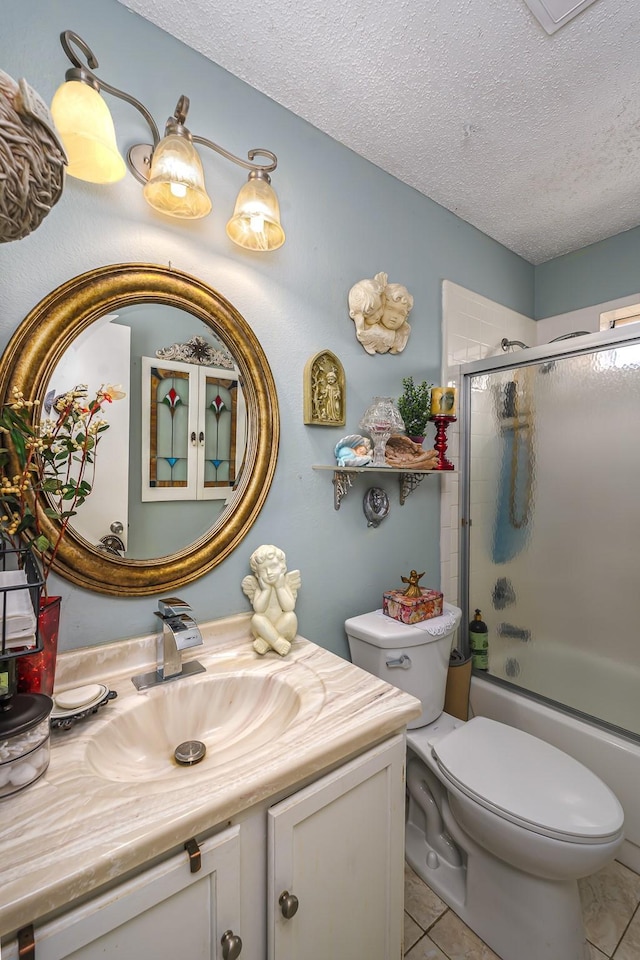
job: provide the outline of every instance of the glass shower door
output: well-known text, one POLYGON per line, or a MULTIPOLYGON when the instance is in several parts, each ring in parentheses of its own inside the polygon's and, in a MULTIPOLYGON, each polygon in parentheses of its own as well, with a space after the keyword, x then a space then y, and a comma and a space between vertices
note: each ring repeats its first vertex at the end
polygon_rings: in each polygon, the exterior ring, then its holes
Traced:
POLYGON ((478 607, 489 629, 489 674, 577 712, 640 736, 640 344, 632 342, 544 361, 470 374, 468 437, 468 600, 470 615, 478 607))

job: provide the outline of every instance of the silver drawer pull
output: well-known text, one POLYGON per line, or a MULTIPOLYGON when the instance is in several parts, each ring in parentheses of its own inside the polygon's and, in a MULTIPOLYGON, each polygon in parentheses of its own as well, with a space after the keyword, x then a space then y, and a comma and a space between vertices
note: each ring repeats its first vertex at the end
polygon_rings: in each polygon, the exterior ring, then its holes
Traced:
POLYGON ((388 669, 399 668, 407 670, 411 668, 412 664, 410 657, 407 655, 401 655, 399 658, 386 660, 386 665, 388 669))

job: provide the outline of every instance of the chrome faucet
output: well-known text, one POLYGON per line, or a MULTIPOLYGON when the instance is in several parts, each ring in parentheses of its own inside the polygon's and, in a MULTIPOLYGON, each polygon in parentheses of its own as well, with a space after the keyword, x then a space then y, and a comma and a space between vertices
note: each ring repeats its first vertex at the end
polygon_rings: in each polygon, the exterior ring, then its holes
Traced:
POLYGON ((197 624, 191 615, 192 611, 189 605, 178 598, 172 597, 158 601, 158 610, 154 613, 162 622, 162 631, 157 640, 157 667, 155 671, 133 677, 132 681, 138 690, 202 672, 206 669, 197 661, 193 660, 183 663, 181 654, 184 650, 203 644, 203 639, 197 624))

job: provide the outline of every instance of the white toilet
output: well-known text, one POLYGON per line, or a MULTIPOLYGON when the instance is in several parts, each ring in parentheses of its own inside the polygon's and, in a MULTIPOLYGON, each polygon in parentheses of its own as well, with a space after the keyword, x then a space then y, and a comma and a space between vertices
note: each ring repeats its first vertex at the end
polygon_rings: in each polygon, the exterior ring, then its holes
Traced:
POLYGON ((407 626, 377 611, 348 619, 345 625, 353 663, 419 698, 423 706, 422 716, 408 724, 406 859, 417 874, 504 960, 589 960, 576 879, 592 874, 613 859, 623 840, 623 811, 614 793, 589 769, 551 745, 519 730, 480 716, 463 723, 443 712, 449 657, 461 611, 445 603, 443 616, 407 626))

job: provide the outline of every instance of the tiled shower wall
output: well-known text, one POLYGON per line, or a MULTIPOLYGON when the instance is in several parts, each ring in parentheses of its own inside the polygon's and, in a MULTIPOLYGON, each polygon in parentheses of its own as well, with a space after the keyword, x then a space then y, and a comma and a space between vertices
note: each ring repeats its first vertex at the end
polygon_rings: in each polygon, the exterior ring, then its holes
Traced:
MULTIPOLYGON (((536 344, 536 321, 461 287, 445 279, 443 283, 443 383, 460 388, 460 366, 468 362, 503 354, 501 343, 503 338, 520 340, 529 345, 536 344)), ((442 475, 441 485, 441 588, 447 601, 459 606, 459 473, 460 419, 449 427, 447 455, 457 469, 455 473, 442 475)), ((494 491, 490 490, 490 465, 486 464, 486 476, 481 463, 474 466, 474 476, 481 481, 473 486, 472 497, 488 497, 495 500, 494 491)))

